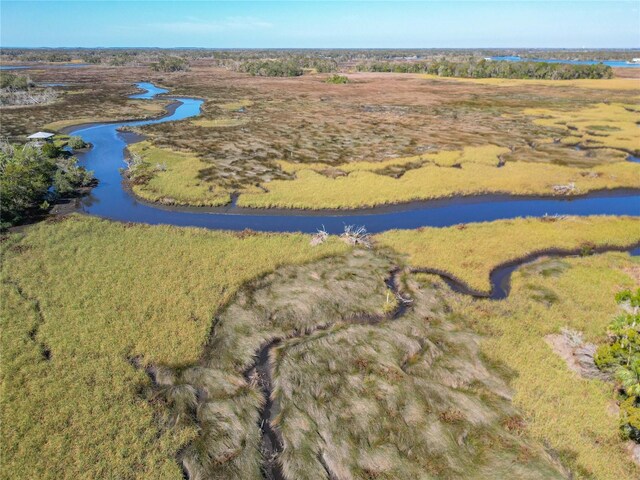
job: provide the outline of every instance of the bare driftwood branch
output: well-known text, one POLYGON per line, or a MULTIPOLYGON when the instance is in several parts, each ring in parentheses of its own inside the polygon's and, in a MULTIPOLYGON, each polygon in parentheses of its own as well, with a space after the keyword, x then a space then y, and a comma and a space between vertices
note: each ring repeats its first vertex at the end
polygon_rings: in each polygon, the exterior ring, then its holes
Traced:
POLYGON ((366 248, 371 248, 371 237, 364 226, 345 225, 344 232, 341 237, 345 242, 351 245, 360 245, 366 248))
POLYGON ((311 246, 315 246, 319 245, 323 243, 327 240, 329 235, 325 228, 323 224, 322 228, 317 230, 317 233, 314 234, 310 242, 311 246))

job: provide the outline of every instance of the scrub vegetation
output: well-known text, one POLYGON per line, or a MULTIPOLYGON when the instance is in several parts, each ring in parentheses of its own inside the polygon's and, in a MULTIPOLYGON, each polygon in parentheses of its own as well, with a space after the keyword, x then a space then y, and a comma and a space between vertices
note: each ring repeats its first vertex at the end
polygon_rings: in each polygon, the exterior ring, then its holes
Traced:
POLYGON ((181 57, 175 56, 162 56, 158 62, 151 63, 151 68, 156 71, 163 72, 176 72, 185 71, 189 69, 189 64, 187 60, 181 57))
POLYGON ((28 76, 15 74, 8 72, 0 72, 0 106, 26 106, 53 103, 57 98, 56 92, 50 88, 39 88, 31 80, 28 76))

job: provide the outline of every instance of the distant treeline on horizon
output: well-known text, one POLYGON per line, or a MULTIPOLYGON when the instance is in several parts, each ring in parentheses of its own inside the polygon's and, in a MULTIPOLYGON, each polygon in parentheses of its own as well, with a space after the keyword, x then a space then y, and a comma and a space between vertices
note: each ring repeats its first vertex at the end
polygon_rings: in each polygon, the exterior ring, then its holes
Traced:
POLYGON ((540 60, 540 56, 556 59, 605 61, 612 58, 629 60, 640 57, 640 50, 544 50, 478 49, 439 49, 405 50, 398 49, 378 50, 373 49, 317 50, 298 49, 278 50, 144 49, 2 49, 0 53, 0 61, 15 63, 62 62, 80 62, 88 64, 119 66, 147 66, 157 71, 174 72, 188 70, 191 65, 215 66, 259 76, 290 77, 310 73, 327 73, 357 71, 364 72, 423 73, 446 77, 533 79, 594 79, 611 78, 614 74, 612 68, 601 63, 585 64, 552 63, 540 60), (516 62, 502 61, 491 57, 504 57, 506 53, 516 55, 523 61, 516 62))
POLYGON ((162 48, 146 47, 134 48, 114 47, 92 48, 5 48, 0 49, 0 60, 7 62, 64 62, 79 61, 96 64, 103 63, 109 64, 113 59, 122 57, 144 61, 156 61, 168 52, 172 55, 180 56, 190 60, 204 59, 223 60, 248 60, 282 58, 292 55, 333 59, 338 62, 373 61, 396 61, 427 60, 436 57, 446 57, 450 59, 465 57, 482 58, 496 56, 518 56, 524 58, 541 58, 559 60, 584 60, 605 61, 610 60, 629 61, 640 56, 640 49, 546 49, 525 48, 521 49, 505 48, 407 48, 371 49, 364 48, 326 49, 321 48, 313 49, 267 49, 259 48, 253 49, 177 48, 162 48))

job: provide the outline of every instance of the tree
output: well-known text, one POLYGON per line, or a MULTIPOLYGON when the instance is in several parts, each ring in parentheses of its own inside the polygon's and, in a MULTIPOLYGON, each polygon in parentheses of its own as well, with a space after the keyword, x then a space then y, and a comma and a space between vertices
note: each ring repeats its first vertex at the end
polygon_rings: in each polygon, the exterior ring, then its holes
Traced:
POLYGON ((189 64, 187 60, 181 57, 171 56, 166 56, 161 58, 157 63, 152 63, 151 67, 154 71, 169 72, 185 71, 188 70, 189 64))
POLYGON ((2 208, 0 212, 0 222, 3 227, 19 222, 29 210, 40 204, 46 197, 56 165, 52 160, 45 157, 40 150, 32 146, 27 146, 15 148, 4 141, 0 146, 0 195, 2 199, 2 208))
POLYGON ((43 150, 31 144, 20 146, 14 146, 6 142, 0 142, 0 197, 2 201, 2 207, 0 211, 0 228, 6 228, 19 222, 29 215, 37 211, 41 205, 46 204, 57 197, 72 194, 80 187, 87 186, 94 182, 93 173, 77 165, 76 157, 68 157, 57 151, 61 156, 54 158, 49 157, 43 150))
POLYGON ((599 347, 594 359, 596 364, 600 369, 614 373, 615 378, 619 382, 621 422, 621 429, 624 436, 640 443, 640 301, 640 288, 635 292, 628 290, 618 293, 616 299, 623 309, 625 313, 616 317, 609 327, 608 332, 608 343, 599 347))

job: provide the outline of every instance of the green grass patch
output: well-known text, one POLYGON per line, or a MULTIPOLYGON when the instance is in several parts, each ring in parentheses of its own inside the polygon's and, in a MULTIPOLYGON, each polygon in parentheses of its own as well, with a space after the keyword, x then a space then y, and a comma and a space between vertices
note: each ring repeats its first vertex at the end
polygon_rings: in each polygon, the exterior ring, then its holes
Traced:
POLYGON ((343 75, 335 74, 326 79, 324 83, 333 84, 345 84, 349 83, 349 78, 343 75))

